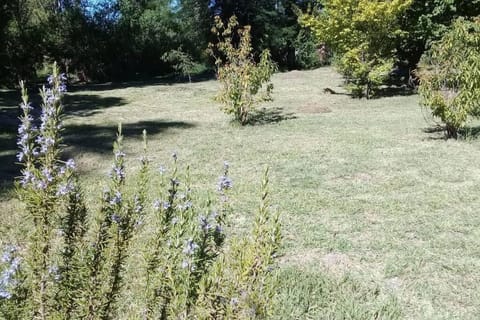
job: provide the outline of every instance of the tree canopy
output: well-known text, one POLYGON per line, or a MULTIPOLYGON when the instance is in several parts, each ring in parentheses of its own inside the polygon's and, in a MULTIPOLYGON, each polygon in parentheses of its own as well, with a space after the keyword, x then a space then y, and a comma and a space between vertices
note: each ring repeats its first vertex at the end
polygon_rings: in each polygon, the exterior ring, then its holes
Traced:
MULTIPOLYGON (((297 40, 305 32, 298 24, 291 5, 303 2, 292 0, 235 1, 225 0, 144 0, 140 1, 134 0, 11 0, 0 5, 0 39, 4 45, 0 49, 2 64, 0 68, 0 81, 11 84, 13 79, 32 79, 39 75, 45 63, 57 61, 70 73, 78 76, 80 80, 101 80, 122 78, 145 74, 165 74, 176 70, 171 60, 163 59, 170 52, 182 52, 198 64, 213 65, 205 51, 209 42, 214 40, 210 30, 214 22, 214 16, 220 16, 227 20, 231 15, 237 15, 241 26, 251 25, 254 52, 258 56, 263 49, 269 49, 280 67, 285 68, 314 65, 315 61, 311 62, 299 61, 295 56, 297 40)), ((312 46, 300 49, 314 52, 315 47, 311 38, 312 46)))

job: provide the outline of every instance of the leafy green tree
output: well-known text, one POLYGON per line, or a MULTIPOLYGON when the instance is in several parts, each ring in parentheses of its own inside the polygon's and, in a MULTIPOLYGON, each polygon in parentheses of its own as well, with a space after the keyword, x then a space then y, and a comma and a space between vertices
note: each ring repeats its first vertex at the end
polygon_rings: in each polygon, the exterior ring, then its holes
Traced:
MULTIPOLYGON (((252 1, 242 0, 238 1, 228 0, 219 1, 212 0, 211 2, 216 4, 213 9, 214 14, 220 16, 223 20, 225 24, 232 15, 236 16, 240 25, 251 25, 252 45, 255 55, 259 55, 261 51, 267 49, 271 52, 272 58, 281 68, 291 69, 296 68, 300 68, 305 65, 306 60, 300 61, 307 55, 314 56, 316 48, 312 39, 304 37, 308 31, 298 24, 294 8, 298 5, 304 9, 310 4, 317 3, 313 0, 264 0, 252 1), (309 40, 312 46, 304 46, 298 42, 299 36, 309 40)), ((308 63, 308 67, 312 67, 316 65, 316 60, 308 63)))
POLYGON ((459 130, 464 127, 469 117, 473 116, 478 117, 480 113, 480 53, 478 49, 480 45, 480 18, 472 21, 459 17, 453 24, 451 29, 443 37, 440 41, 433 43, 431 49, 425 53, 421 60, 419 72, 420 80, 419 91, 422 105, 430 108, 433 116, 438 117, 445 125, 446 138, 457 138, 459 130))
POLYGON ((389 71, 393 68, 397 38, 402 35, 397 18, 411 5, 411 0, 374 1, 366 0, 330 0, 306 13, 300 13, 299 18, 300 24, 311 29, 320 43, 323 43, 330 47, 337 56, 337 67, 345 77, 349 88, 353 94, 369 98, 388 76, 389 71))
POLYGON ((174 69, 176 73, 182 76, 187 77, 190 83, 192 82, 191 76, 192 74, 198 66, 193 59, 192 56, 185 52, 180 48, 178 49, 169 51, 162 56, 162 58, 164 61, 172 63, 174 69))
POLYGON ((465 1, 447 0, 414 0, 400 20, 400 26, 403 31, 405 36, 401 38, 398 47, 398 58, 403 64, 408 65, 411 69, 415 68, 422 55, 432 42, 440 39, 447 32, 452 21, 459 17, 474 17, 480 15, 480 0, 465 1))

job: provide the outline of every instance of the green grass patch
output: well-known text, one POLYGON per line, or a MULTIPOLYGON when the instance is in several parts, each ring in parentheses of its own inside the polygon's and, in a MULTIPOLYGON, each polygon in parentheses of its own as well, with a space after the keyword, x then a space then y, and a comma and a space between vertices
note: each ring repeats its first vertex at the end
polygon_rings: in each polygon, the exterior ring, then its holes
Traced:
MULTIPOLYGON (((274 102, 266 105, 260 125, 238 127, 230 124, 229 119, 212 100, 219 85, 214 80, 189 84, 133 83, 79 87, 69 94, 66 103, 65 141, 70 155, 75 157, 83 178, 82 183, 90 193, 100 195, 112 158, 111 149, 118 121, 123 123, 128 164, 133 170, 141 153, 141 132, 145 127, 149 134, 149 149, 155 167, 168 164, 172 151, 178 152, 180 163, 190 163, 195 187, 213 190, 225 159, 230 162, 235 203, 234 232, 241 232, 252 207, 256 204, 259 182, 264 165, 270 165, 272 202, 282 214, 284 247, 280 261, 281 291, 277 319, 476 319, 480 311, 480 217, 477 210, 480 206, 480 164, 480 143, 474 136, 467 140, 445 141, 439 132, 425 133, 434 123, 426 121, 416 96, 397 96, 371 100, 356 100, 343 93, 341 78, 328 67, 310 71, 281 73, 274 76, 274 102), (323 93, 325 86, 340 94, 323 93)), ((0 232, 3 243, 12 238, 22 220, 18 213, 19 204, 12 197, 11 179, 18 173, 15 163, 15 126, 10 123, 17 115, 14 107, 19 103, 10 93, 0 92, 0 111, 0 178, 2 187, 0 207, 0 232)))

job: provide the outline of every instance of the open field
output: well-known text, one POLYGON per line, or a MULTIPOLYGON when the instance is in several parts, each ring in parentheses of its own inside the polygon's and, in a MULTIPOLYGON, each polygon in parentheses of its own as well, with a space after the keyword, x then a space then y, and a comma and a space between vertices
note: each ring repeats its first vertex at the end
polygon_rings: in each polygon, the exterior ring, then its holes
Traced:
MULTIPOLYGON (((387 97, 373 100, 355 100, 344 94, 339 76, 328 67, 311 71, 281 73, 274 77, 274 102, 267 105, 261 123, 253 126, 239 127, 232 125, 212 99, 218 84, 211 80, 191 84, 133 83, 122 85, 100 85, 74 89, 66 99, 65 141, 69 152, 78 163, 87 192, 99 193, 111 162, 111 148, 117 124, 123 122, 127 155, 133 168, 141 152, 141 130, 146 129, 149 135, 149 152, 156 167, 169 162, 170 154, 176 150, 182 163, 190 163, 196 185, 213 189, 224 160, 229 160, 234 187, 235 225, 243 226, 249 213, 256 206, 259 182, 264 166, 270 166, 272 202, 282 214, 284 244, 280 264, 281 286, 277 319, 478 319, 480 312, 480 205, 480 142, 473 137, 466 140, 444 141, 441 133, 428 131, 433 124, 426 121, 416 95, 387 97), (341 94, 327 94, 322 91, 328 86, 341 94)), ((16 209, 19 205, 12 197, 11 179, 16 175, 15 158, 15 124, 17 96, 10 92, 0 92, 0 183, 3 187, 0 196, 1 241, 6 241, 16 233, 12 226, 22 223, 16 209)))

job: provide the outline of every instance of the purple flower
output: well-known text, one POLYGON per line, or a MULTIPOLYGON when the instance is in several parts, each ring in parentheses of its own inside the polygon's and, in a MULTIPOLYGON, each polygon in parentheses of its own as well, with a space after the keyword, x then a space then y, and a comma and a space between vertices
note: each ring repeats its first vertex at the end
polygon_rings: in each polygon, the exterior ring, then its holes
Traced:
POLYGON ((40 154, 38 147, 36 147, 32 150, 32 154, 34 157, 38 157, 40 154))
POLYGON ((43 177, 47 180, 45 181, 52 182, 54 178, 54 176, 53 178, 52 173, 50 169, 48 168, 44 168, 43 170, 42 168, 42 173, 43 177))
POLYGON ((120 191, 116 191, 115 195, 113 197, 110 201, 110 204, 115 205, 120 204, 122 200, 122 195, 120 191))
POLYGON ((182 252, 187 255, 193 255, 198 248, 199 246, 192 240, 194 239, 189 239, 186 243, 186 244, 182 252))
POLYGON ((138 195, 135 195, 134 200, 134 212, 137 213, 141 213, 142 209, 143 211, 143 206, 139 199, 138 195))
POLYGON ((183 260, 181 266, 183 269, 187 269, 191 272, 194 272, 196 268, 194 262, 189 261, 187 260, 183 260))
POLYGON ((40 145, 40 152, 43 154, 47 153, 48 149, 55 144, 55 140, 53 138, 49 137, 38 136, 35 141, 40 145))
POLYGON ((47 188, 47 184, 46 182, 41 180, 42 181, 38 181, 36 185, 37 189, 41 190, 45 190, 47 188))
POLYGON ((22 179, 20 180, 20 184, 24 187, 28 184, 34 182, 35 178, 35 177, 32 172, 28 170, 25 170, 21 173, 23 173, 22 179))
POLYGON ((54 266, 50 266, 48 269, 49 274, 53 276, 53 278, 55 281, 59 281, 61 279, 61 275, 59 269, 56 265, 52 265, 54 266))
POLYGON ((193 205, 191 201, 186 201, 184 205, 178 204, 177 207, 179 210, 183 210, 185 211, 191 208, 193 205))
POLYGON ((119 224, 121 221, 121 217, 117 214, 115 213, 111 215, 111 219, 114 223, 119 224))
POLYGON ((67 92, 67 88, 66 84, 62 83, 61 83, 58 88, 58 89, 60 93, 64 93, 67 92))
POLYGON ((172 153, 172 158, 175 160, 173 161, 177 161, 177 153, 175 152, 172 153))
POLYGON ((161 165, 158 170, 159 170, 160 174, 162 174, 162 175, 166 172, 166 168, 165 167, 161 165))
POLYGON ((161 202, 158 200, 154 200, 153 205, 153 206, 155 210, 159 210, 161 205, 161 202))
POLYGON ((118 166, 114 165, 112 168, 112 171, 110 176, 114 176, 118 179, 120 180, 124 180, 125 178, 125 172, 123 166, 118 166))
POLYGON ((73 170, 75 170, 76 166, 75 161, 73 159, 69 159, 65 164, 66 168, 73 170))
POLYGON ((25 156, 26 155, 22 152, 19 152, 16 156, 19 162, 22 162, 24 160, 25 156))
POLYGON ((0 261, 3 263, 10 263, 10 262, 13 258, 15 253, 18 251, 17 247, 12 245, 8 245, 2 253, 0 261))
POLYGON ((55 94, 52 89, 48 88, 45 92, 46 101, 48 105, 53 105, 54 102, 59 99, 55 94))
POLYGON ((224 190, 231 189, 233 186, 233 182, 230 178, 225 175, 224 175, 220 177, 217 185, 218 187, 218 191, 222 191, 224 190))
POLYGON ((59 196, 64 196, 68 194, 74 190, 74 187, 72 183, 67 183, 59 186, 56 195, 59 196))
POLYGON ((3 270, 0 274, 0 298, 6 299, 10 299, 12 296, 11 291, 12 287, 13 287, 17 284, 15 280, 15 275, 20 265, 20 258, 16 256, 17 248, 13 246, 8 246, 2 254, 1 261, 2 263, 7 264, 7 268, 3 270))
POLYGON ((17 145, 20 146, 27 146, 30 139, 30 135, 27 133, 22 133, 17 141, 17 145))
POLYGON ((199 219, 200 228, 206 233, 212 228, 211 224, 209 223, 207 218, 204 216, 200 216, 199 219))
POLYGON ((171 205, 168 201, 164 201, 162 204, 163 209, 166 210, 170 208, 171 206, 171 205))
POLYGON ((26 133, 27 133, 28 129, 26 124, 25 123, 21 123, 18 128, 18 134, 22 135, 26 133))
POLYGON ((116 160, 118 160, 123 158, 127 155, 122 151, 117 151, 114 153, 115 159, 116 160))
POLYGON ((32 110, 33 110, 33 108, 30 103, 24 104, 23 101, 20 105, 21 109, 24 111, 28 112, 32 110))

